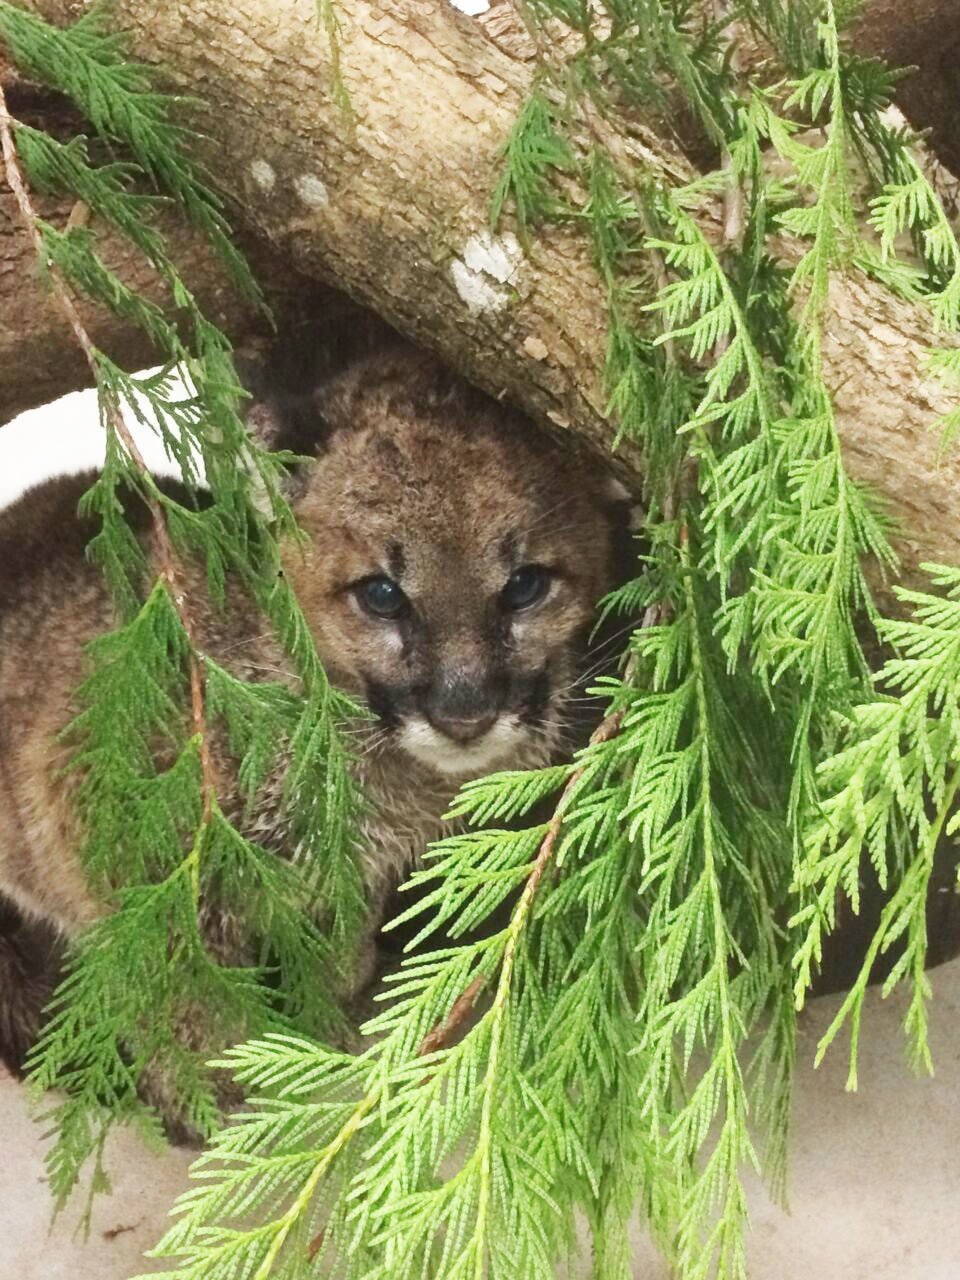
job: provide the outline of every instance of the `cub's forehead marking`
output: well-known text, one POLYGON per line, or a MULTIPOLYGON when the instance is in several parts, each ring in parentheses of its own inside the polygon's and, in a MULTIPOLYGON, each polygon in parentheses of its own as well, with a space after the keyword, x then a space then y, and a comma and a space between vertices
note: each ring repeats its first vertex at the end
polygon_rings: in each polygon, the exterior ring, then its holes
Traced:
POLYGON ((387 552, 387 562, 390 573, 393 578, 398 581, 402 578, 406 564, 403 548, 400 542, 394 541, 389 546, 387 552))

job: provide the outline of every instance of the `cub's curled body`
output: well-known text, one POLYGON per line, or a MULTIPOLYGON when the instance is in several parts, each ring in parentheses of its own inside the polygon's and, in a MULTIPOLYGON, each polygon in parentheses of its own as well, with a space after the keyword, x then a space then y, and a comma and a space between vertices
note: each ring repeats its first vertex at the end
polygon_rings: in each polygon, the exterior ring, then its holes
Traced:
MULTIPOLYGON (((595 603, 612 584, 614 525, 607 481, 600 471, 535 432, 525 420, 462 383, 424 355, 401 346, 369 358, 328 384, 308 406, 319 454, 297 480, 293 504, 307 541, 285 551, 284 562, 333 683, 364 700, 378 722, 356 765, 370 805, 363 857, 372 929, 378 924, 387 891, 442 827, 442 816, 462 780, 496 769, 545 763, 564 744, 573 692, 595 603)), ((31 492, 0 516, 0 908, 28 925, 70 936, 108 909, 89 889, 77 856, 78 834, 62 769, 68 749, 57 737, 76 713, 75 692, 88 670, 84 646, 115 623, 102 575, 83 556, 92 531, 73 516, 80 485, 76 478, 31 492)), ((244 679, 274 679, 290 670, 289 662, 254 609, 237 593, 222 613, 205 603, 200 570, 188 571, 189 605, 203 650, 244 679)), ((0 1051, 8 1060, 20 1057, 36 1028, 41 981, 27 982, 16 933, 6 932, 0 953, 0 1051)), ((286 845, 273 782, 250 822, 257 839, 282 851, 286 845)), ((262 407, 252 416, 275 422, 280 410, 262 407)))

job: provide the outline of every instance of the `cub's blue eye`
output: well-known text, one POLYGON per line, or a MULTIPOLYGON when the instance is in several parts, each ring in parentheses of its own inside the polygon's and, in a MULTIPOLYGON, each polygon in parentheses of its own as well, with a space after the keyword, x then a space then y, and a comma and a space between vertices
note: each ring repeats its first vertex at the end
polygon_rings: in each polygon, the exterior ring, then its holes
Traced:
POLYGON ((363 607, 374 616, 389 619, 397 618, 406 610, 408 602, 404 593, 397 583, 385 575, 380 575, 368 578, 360 582, 355 589, 356 596, 363 607))
POLYGON ((549 570, 537 565, 524 565, 515 570, 508 579, 501 593, 501 603, 507 609, 516 611, 528 608, 542 599, 549 589, 551 578, 549 570))

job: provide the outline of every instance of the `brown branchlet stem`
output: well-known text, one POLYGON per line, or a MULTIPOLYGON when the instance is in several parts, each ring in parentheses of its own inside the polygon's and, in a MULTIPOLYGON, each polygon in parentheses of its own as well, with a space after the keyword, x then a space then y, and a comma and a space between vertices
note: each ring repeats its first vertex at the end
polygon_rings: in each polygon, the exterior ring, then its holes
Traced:
MULTIPOLYGON (((728 148, 724 147, 721 158, 721 167, 728 175, 723 194, 723 213, 721 249, 735 249, 739 247, 744 232, 744 207, 742 186, 733 171, 732 157, 728 148)), ((742 62, 739 39, 739 24, 731 19, 730 8, 727 0, 714 0, 712 7, 716 21, 727 23, 730 68, 733 73, 739 72, 742 62)), ((715 351, 717 357, 723 355, 730 345, 730 337, 725 337, 716 342, 715 351)))
POLYGON ((474 978, 455 1001, 446 1018, 436 1024, 432 1030, 423 1038, 418 1050, 419 1056, 425 1056, 448 1044, 457 1028, 470 1013, 486 983, 488 975, 481 973, 474 978))
MULTIPOLYGON (((112 427, 137 470, 147 483, 144 496, 151 516, 155 565, 160 579, 164 582, 188 640, 193 732, 199 740, 204 822, 209 819, 216 792, 216 774, 210 750, 205 708, 203 660, 195 644, 195 633, 187 606, 186 594, 162 508, 153 495, 153 478, 112 394, 101 389, 105 411, 112 427)), ((4 88, 0 83, 0 132, 5 178, 17 204, 24 225, 33 242, 40 264, 46 260, 38 221, 19 163, 14 136, 15 120, 9 112, 4 88)), ((80 317, 69 286, 56 266, 47 261, 46 268, 53 295, 83 353, 96 383, 100 383, 96 349, 80 317)))

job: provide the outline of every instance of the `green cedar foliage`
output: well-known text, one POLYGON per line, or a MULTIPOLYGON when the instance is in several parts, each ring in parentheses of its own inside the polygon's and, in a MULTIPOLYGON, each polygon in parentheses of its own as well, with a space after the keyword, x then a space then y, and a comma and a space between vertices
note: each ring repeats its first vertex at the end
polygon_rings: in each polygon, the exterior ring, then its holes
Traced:
MULTIPOLYGON (((906 979, 914 992, 907 1021, 917 1059, 926 1063, 925 893, 935 844, 957 819, 958 572, 934 570, 948 597, 901 592, 916 620, 898 623, 880 617, 861 567, 868 558, 895 569, 882 514, 845 471, 820 351, 832 272, 864 270, 928 306, 942 330, 954 330, 956 240, 909 144, 881 115, 896 76, 844 51, 834 7, 747 0, 730 14, 777 46, 788 80, 770 88, 731 74, 733 22, 703 31, 691 4, 612 0, 596 9, 566 0, 529 0, 522 8, 547 60, 503 150, 504 171, 492 199, 494 223, 510 207, 525 238, 550 219, 582 225, 589 234, 610 320, 606 376, 613 422, 644 445, 650 465, 643 573, 607 603, 647 622, 634 632, 623 677, 601 684, 620 731, 584 749, 574 768, 495 776, 465 786, 452 812, 477 828, 439 842, 413 877, 420 931, 368 1029, 371 1045, 354 1059, 281 1035, 250 1042, 222 1059, 259 1099, 213 1140, 158 1252, 181 1278, 335 1275, 346 1277, 551 1277, 574 1249, 573 1221, 582 1214, 592 1231, 594 1275, 610 1280, 632 1275, 625 1223, 639 1205, 681 1277, 743 1276, 744 1165, 758 1165, 782 1189, 797 1016, 843 893, 857 909, 862 860, 869 858, 891 897, 859 977, 820 1050, 850 1021, 853 1080, 864 987, 880 950, 899 951, 885 989, 906 979), (583 154, 582 110, 662 101, 679 92, 724 156, 719 172, 672 190, 655 174, 621 169, 598 141, 583 154), (482 985, 490 995, 461 1039, 433 1038, 459 998, 482 985), (742 204, 735 241, 719 244, 702 216, 722 193, 742 204), (563 818, 549 871, 542 870, 550 829, 516 820, 553 793, 563 818), (874 184, 875 242, 863 238, 853 160, 874 184), (456 941, 505 899, 515 903, 508 925, 480 940, 456 941), (586 36, 581 52, 549 62, 557 22, 586 36), (862 647, 869 632, 897 654, 874 681, 862 647), (773 237, 784 229, 806 243, 792 269, 777 261, 773 237), (920 265, 896 261, 894 240, 909 229, 920 265), (430 936, 443 924, 452 944, 429 951, 430 936), (789 176, 767 175, 773 151, 789 176)), ((944 378, 958 375, 953 348, 930 355, 944 378)))
POLYGON ((63 735, 74 751, 67 773, 84 837, 80 855, 93 888, 111 910, 71 948, 67 973, 29 1063, 37 1087, 63 1091, 51 1112, 57 1135, 48 1160, 52 1190, 62 1205, 88 1158, 95 1161, 90 1194, 107 1186, 101 1159, 105 1135, 116 1121, 135 1120, 151 1138, 162 1139, 161 1121, 141 1096, 163 1096, 166 1111, 195 1133, 210 1135, 221 1119, 214 1080, 204 1058, 236 1037, 281 1029, 329 1035, 343 1020, 332 995, 342 965, 349 963, 362 914, 356 835, 360 810, 342 732, 354 709, 327 681, 302 614, 278 567, 278 538, 299 536, 283 493, 286 458, 266 452, 247 435, 240 413, 243 400, 227 339, 205 316, 171 260, 153 213, 172 198, 221 253, 239 287, 258 293, 201 169, 189 156, 187 131, 170 120, 171 100, 154 90, 149 70, 127 60, 121 44, 95 12, 63 32, 6 3, 0 3, 0 41, 26 72, 69 96, 110 148, 130 158, 95 164, 82 137, 64 144, 19 122, 13 129, 19 163, 33 190, 71 193, 95 211, 91 226, 60 229, 38 219, 43 269, 147 331, 167 359, 161 371, 134 379, 96 349, 92 356, 106 437, 104 468, 80 507, 101 521, 88 553, 104 569, 122 624, 90 647, 92 673, 78 693, 81 711, 63 735), (167 565, 161 574, 127 524, 124 490, 155 504, 179 560, 204 563, 210 597, 223 607, 228 586, 255 599, 291 653, 300 683, 245 683, 194 652, 167 565), (243 836, 243 813, 226 812, 202 780, 202 733, 191 719, 191 666, 202 673, 205 732, 223 736, 234 759, 241 793, 249 805, 275 769, 286 770, 283 799, 296 851, 290 862, 243 836), (107 223, 166 279, 181 323, 124 286, 101 259, 96 227, 107 223), (121 405, 144 421, 145 400, 186 486, 186 496, 161 489, 127 452, 116 415, 121 405), (211 906, 227 911, 253 948, 247 967, 230 966, 213 954, 203 925, 211 906), (174 395, 177 365, 193 387, 187 400, 174 395), (197 460, 201 458, 211 499, 199 502, 197 460), (204 1029, 191 1045, 183 1033, 190 1023, 204 1029))
MULTIPOLYGON (((862 570, 867 559, 896 570, 882 513, 845 471, 820 353, 833 273, 862 271, 926 306, 944 334, 957 330, 959 254, 953 232, 904 134, 883 116, 896 76, 845 50, 840 31, 855 7, 816 0, 734 0, 727 20, 704 27, 692 2, 527 0, 521 7, 542 52, 535 87, 503 149, 503 174, 492 197, 494 221, 510 211, 528 241, 545 221, 566 221, 588 234, 610 318, 605 377, 616 431, 643 444, 649 468, 644 551, 637 576, 606 604, 636 620, 622 676, 600 682, 607 727, 570 764, 485 778, 465 786, 452 811, 466 828, 433 846, 411 881, 418 934, 354 1057, 287 1027, 261 1033, 218 1059, 254 1096, 248 1108, 215 1134, 157 1252, 183 1280, 260 1280, 303 1277, 549 1280, 576 1251, 575 1222, 587 1222, 597 1280, 625 1280, 632 1272, 626 1225, 638 1206, 683 1280, 744 1275, 744 1167, 755 1163, 782 1189, 796 1022, 843 895, 855 910, 867 862, 890 896, 862 971, 820 1049, 849 1024, 854 1072, 865 984, 881 951, 896 956, 886 986, 910 983, 908 1030, 916 1060, 928 1064, 925 895, 935 846, 955 829, 960 778, 960 575, 932 566, 930 594, 899 590, 910 619, 882 618, 862 570), (612 157, 595 120, 681 99, 717 151, 719 169, 682 187, 612 157), (731 49, 748 27, 776 50, 786 79, 771 86, 735 72, 731 49), (734 234, 716 237, 718 200, 739 210, 734 234), (805 245, 789 267, 776 256, 782 230, 805 245), (585 38, 571 55, 552 40, 564 25, 585 38), (878 677, 870 675, 864 645, 891 653, 878 677), (858 217, 864 181, 873 205, 869 224, 858 217), (911 262, 896 257, 902 232, 914 243, 911 262), (545 825, 541 803, 553 796, 558 810, 545 825)), ((204 985, 185 887, 204 857, 181 853, 197 812, 195 744, 186 743, 173 780, 144 765, 144 812, 163 813, 167 790, 189 781, 195 799, 172 810, 181 825, 149 851, 128 909, 180 923, 186 989, 204 985)), ((258 728, 295 709, 286 691, 241 690, 215 669, 209 676, 211 707, 231 704, 250 787, 266 768, 258 728)), ((155 592, 137 622, 158 637, 152 730, 166 727, 183 685, 182 637, 155 592)), ((130 578, 115 511, 101 498, 112 581, 130 578)), ((224 999, 256 1021, 259 994, 252 975, 230 974, 224 999)), ((108 766, 101 774, 94 824, 117 820, 108 766)), ((930 354, 931 367, 948 381, 960 377, 952 346, 930 354)), ((102 662, 121 661, 124 632, 106 641, 102 662)), ((110 992, 111 976, 101 963, 89 990, 110 992)), ((311 811, 305 826, 320 830, 332 815, 311 811)), ((214 589, 223 575, 221 550, 212 555, 214 589)), ((211 822, 210 846, 232 839, 211 822)), ((123 1044, 148 1052, 127 1026, 123 1044)))

